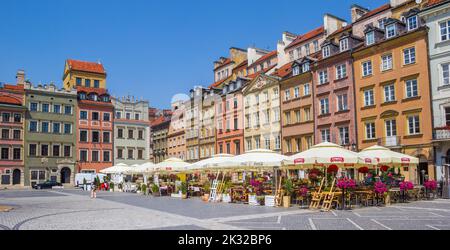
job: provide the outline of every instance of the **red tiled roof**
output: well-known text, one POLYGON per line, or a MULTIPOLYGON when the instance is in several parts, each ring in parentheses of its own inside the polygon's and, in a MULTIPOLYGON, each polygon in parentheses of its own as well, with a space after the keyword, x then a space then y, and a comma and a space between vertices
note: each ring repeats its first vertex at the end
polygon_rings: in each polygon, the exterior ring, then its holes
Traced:
POLYGON ((348 24, 350 25, 347 25, 337 30, 328 36, 333 36, 342 32, 348 30, 352 28, 352 24, 348 24))
POLYGON ((434 5, 436 5, 447 1, 449 0, 429 0, 426 6, 429 7, 430 7, 434 5))
POLYGON ((288 45, 285 49, 286 50, 301 43, 313 38, 321 34, 325 31, 324 26, 322 26, 309 32, 303 35, 299 35, 292 43, 288 45))
POLYGON ((238 65, 234 67, 233 71, 234 71, 247 66, 248 62, 248 60, 245 60, 238 65))
POLYGON ((160 116, 158 117, 152 122, 151 123, 151 127, 156 126, 163 123, 163 122, 167 121, 165 117, 164 116, 160 116))
POLYGON ((248 67, 250 68, 254 65, 256 65, 269 59, 275 56, 277 56, 277 50, 273 50, 275 51, 272 51, 266 54, 257 60, 252 64, 248 67))
POLYGON ((284 65, 275 71, 272 75, 274 75, 283 78, 290 74, 292 71, 292 66, 293 62, 291 62, 284 65))
POLYGON ((229 64, 233 62, 230 58, 226 58, 226 60, 217 67, 215 69, 222 67, 229 64))
POLYGON ((78 92, 95 93, 97 93, 99 95, 107 94, 107 89, 99 88, 87 87, 81 86, 77 86, 76 88, 78 92))
POLYGON ((217 87, 222 83, 228 79, 230 78, 228 77, 229 78, 225 78, 214 83, 209 86, 209 88, 215 88, 217 87))
POLYGON ((386 4, 384 5, 379 7, 363 15, 363 16, 356 20, 356 22, 360 21, 375 15, 379 13, 389 9, 391 8, 390 4, 386 4))
POLYGON ((77 101, 81 104, 85 104, 88 105, 90 104, 100 106, 114 107, 112 106, 114 105, 110 102, 105 102, 89 100, 79 100, 77 101))
POLYGON ((0 103, 6 104, 17 105, 22 105, 22 101, 20 99, 10 96, 5 95, 1 95, 0 98, 0 103))
POLYGON ((24 85, 20 84, 16 85, 8 84, 4 84, 3 87, 4 90, 9 90, 20 91, 24 91, 24 85))
POLYGON ((100 74, 104 74, 106 73, 102 64, 98 63, 81 61, 77 60, 68 59, 67 62, 72 70, 76 70, 80 71, 96 73, 100 74))
POLYGON ((265 73, 269 71, 275 67, 277 65, 272 65, 271 67, 267 68, 262 71, 260 71, 256 73, 249 75, 246 77, 249 78, 254 79, 255 78, 262 73, 265 73))

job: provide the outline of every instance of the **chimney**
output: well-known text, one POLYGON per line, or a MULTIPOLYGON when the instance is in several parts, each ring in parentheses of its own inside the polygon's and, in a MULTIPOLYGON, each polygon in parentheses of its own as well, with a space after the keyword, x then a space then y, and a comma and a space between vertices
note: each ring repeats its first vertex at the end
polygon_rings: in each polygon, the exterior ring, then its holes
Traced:
POLYGON ((351 15, 352 23, 356 21, 364 15, 370 11, 369 9, 362 7, 358 5, 355 4, 351 6, 351 15))
MULTIPOLYGON (((411 0, 390 0, 390 4, 392 8, 396 7, 405 3, 411 0)), ((419 3, 423 1, 417 1, 415 2, 419 2, 419 3)))
POLYGON ((25 82, 25 71, 23 70, 18 70, 16 76, 16 84, 19 85, 23 85, 25 82))
POLYGON ((347 26, 347 22, 345 20, 335 16, 327 13, 327 14, 324 15, 324 26, 326 34, 327 35, 329 35, 341 28, 345 26, 347 26))

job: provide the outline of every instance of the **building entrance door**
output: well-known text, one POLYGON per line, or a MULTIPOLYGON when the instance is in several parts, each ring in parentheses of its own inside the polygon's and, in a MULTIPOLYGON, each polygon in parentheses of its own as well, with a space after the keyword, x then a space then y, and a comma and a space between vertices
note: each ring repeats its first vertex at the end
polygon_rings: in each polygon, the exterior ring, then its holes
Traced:
POLYGON ((64 184, 68 184, 70 183, 70 179, 71 171, 68 167, 65 167, 61 169, 61 183, 64 184))
POLYGON ((11 184, 16 185, 20 185, 21 175, 21 171, 19 169, 15 169, 13 172, 13 183, 11 184))

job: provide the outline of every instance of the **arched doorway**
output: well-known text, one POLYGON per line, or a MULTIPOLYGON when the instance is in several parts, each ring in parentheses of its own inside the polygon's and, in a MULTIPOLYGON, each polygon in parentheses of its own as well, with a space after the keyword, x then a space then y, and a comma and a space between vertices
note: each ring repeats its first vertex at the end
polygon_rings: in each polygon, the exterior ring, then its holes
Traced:
POLYGON ((21 180, 21 171, 18 169, 14 169, 13 174, 13 179, 12 184, 15 185, 19 185, 21 180))
POLYGON ((420 185, 423 185, 426 179, 429 178, 428 165, 428 161, 426 157, 422 155, 417 157, 419 158, 419 164, 417 169, 418 173, 419 180, 418 181, 420 185))
POLYGON ((69 184, 70 182, 71 171, 70 168, 66 167, 64 167, 63 169, 62 167, 60 174, 61 172, 61 183, 64 184, 69 184))

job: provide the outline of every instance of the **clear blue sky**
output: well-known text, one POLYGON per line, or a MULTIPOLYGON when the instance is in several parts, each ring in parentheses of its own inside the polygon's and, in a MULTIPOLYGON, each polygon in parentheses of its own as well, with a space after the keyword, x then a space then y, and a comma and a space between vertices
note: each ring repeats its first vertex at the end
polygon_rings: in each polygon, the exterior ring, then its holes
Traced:
POLYGON ((313 1, 287 0, 231 0, 223 1, 201 0, 177 0, 167 1, 131 0, 127 1, 115 0, 0 0, 0 8, 2 15, 0 21, 0 82, 14 83, 17 69, 25 69, 28 78, 35 84, 53 81, 61 86, 64 61, 68 58, 93 61, 101 60, 108 73, 108 88, 113 95, 133 94, 148 99, 151 106, 162 108, 169 107, 172 96, 178 93, 187 93, 193 85, 207 85, 213 82, 213 61, 222 56, 228 56, 228 49, 233 46, 243 48, 253 45, 262 48, 274 49, 284 30, 299 34, 320 26, 325 12, 350 20, 350 5, 354 3, 373 9, 389 1, 387 0, 317 0, 313 1))

